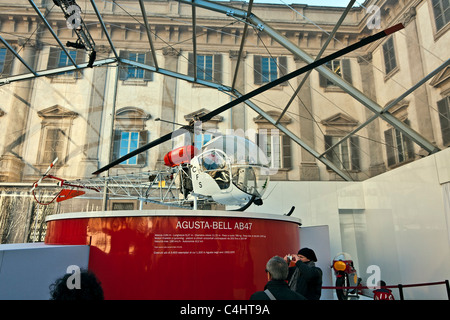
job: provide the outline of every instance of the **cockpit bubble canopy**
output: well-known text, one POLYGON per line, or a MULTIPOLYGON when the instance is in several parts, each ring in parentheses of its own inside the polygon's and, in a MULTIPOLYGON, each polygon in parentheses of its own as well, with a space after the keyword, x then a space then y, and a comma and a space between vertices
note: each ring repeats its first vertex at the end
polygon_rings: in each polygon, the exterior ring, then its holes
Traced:
POLYGON ((234 135, 223 135, 215 138, 203 146, 202 152, 215 149, 216 150, 218 149, 224 152, 230 160, 232 164, 246 164, 264 167, 269 167, 269 161, 266 155, 258 145, 251 141, 243 137, 234 135))
POLYGON ((253 142, 240 136, 227 135, 218 137, 212 140, 203 147, 202 153, 208 154, 214 150, 220 150, 225 154, 230 162, 232 179, 233 184, 242 191, 256 197, 261 198, 266 189, 269 178, 269 161, 265 153, 253 142))

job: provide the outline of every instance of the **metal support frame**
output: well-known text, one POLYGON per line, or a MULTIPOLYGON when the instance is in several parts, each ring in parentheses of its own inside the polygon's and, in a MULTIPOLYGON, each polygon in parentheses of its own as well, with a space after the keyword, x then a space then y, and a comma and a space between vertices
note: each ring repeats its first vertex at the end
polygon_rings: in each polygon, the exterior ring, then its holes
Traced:
POLYGON ((105 34, 115 57, 120 61, 120 59, 118 55, 114 45, 108 31, 107 32, 106 26, 99 12, 94 0, 90 0, 91 3, 95 13, 96 14, 101 26, 103 31, 105 34))
MULTIPOLYGON (((193 3, 191 7, 192 11, 192 32, 193 52, 193 67, 194 73, 193 71, 194 80, 197 80, 197 47, 196 40, 197 36, 196 31, 196 7, 194 3, 193 3)), ((189 60, 188 63, 192 63, 189 60)))
POLYGON ((59 45, 65 53, 66 54, 68 58, 75 67, 78 68, 78 67, 74 59, 72 58, 67 50, 61 42, 59 38, 55 33, 46 19, 33 1, 34 0, 29 0, 29 2, 46 26, 59 45))
MULTIPOLYGON (((232 87, 197 79, 195 72, 193 77, 158 67, 156 56, 151 36, 151 30, 147 19, 143 0, 139 1, 155 66, 151 66, 126 59, 120 58, 115 48, 111 38, 94 0, 90 0, 92 6, 115 57, 97 61, 92 65, 97 66, 119 62, 186 81, 191 82, 211 88, 230 93, 238 97, 243 96, 234 87, 239 66, 239 61, 242 54, 246 36, 246 32, 244 31, 240 48, 238 61, 235 72, 232 87)), ((196 55, 196 43, 195 39, 196 27, 196 19, 195 8, 199 7, 224 14, 246 22, 244 28, 248 28, 248 24, 253 25, 259 30, 264 32, 293 54, 308 63, 313 63, 315 59, 299 48, 263 21, 251 13, 252 0, 247 11, 223 5, 218 2, 212 2, 205 0, 176 0, 182 3, 192 5, 193 39, 195 57, 196 55)), ((388 110, 393 104, 383 108, 379 105, 325 66, 320 66, 315 69, 325 77, 330 80, 370 110, 375 113, 374 117, 366 121, 364 126, 377 117, 382 118, 407 136, 427 151, 432 153, 440 150, 418 133, 394 117, 388 110)), ((88 67, 87 63, 77 65, 68 53, 46 19, 32 0, 28 0, 67 56, 74 65, 54 69, 36 72, 26 64, 20 56, 2 39, 2 41, 26 67, 30 70, 30 74, 18 75, 0 79, 0 85, 16 81, 26 80, 36 77, 46 76, 88 67)), ((345 180, 353 180, 347 174, 327 159, 278 122, 251 101, 247 100, 245 103, 317 159, 329 167, 345 180)), ((322 48, 320 54, 324 51, 346 16, 346 10, 329 36, 327 42, 322 48)), ((418 83, 399 98, 412 92, 417 88, 418 83)), ((355 1, 351 0, 347 8, 349 10, 355 1)), ((304 82, 302 82, 292 98, 297 94, 304 82)), ((431 74, 420 82, 424 82, 430 78, 431 74)), ((196 57, 193 65, 196 72, 196 57)), ((362 129, 362 125, 352 132, 362 129)), ((283 112, 287 110, 288 104, 283 112)), ((433 70, 432 74, 437 73, 433 70)))
POLYGON ((35 76, 37 76, 37 74, 34 70, 34 69, 29 66, 27 62, 22 59, 22 58, 12 47, 4 38, 0 36, 0 41, 13 53, 16 58, 18 58, 21 63, 35 76))
POLYGON ((183 74, 170 70, 162 68, 156 69, 155 67, 151 66, 127 59, 121 58, 121 63, 140 68, 148 71, 155 72, 159 73, 163 75, 176 78, 182 80, 195 83, 201 85, 216 89, 222 91, 231 91, 231 89, 226 86, 204 80, 198 79, 194 79, 194 77, 183 74))
MULTIPOLYGON (((263 117, 281 131, 288 136, 296 143, 310 153, 320 161, 329 167, 345 180, 348 181, 354 180, 329 160, 323 157, 319 159, 320 154, 308 145, 302 140, 290 131, 280 123, 277 124, 275 119, 274 119, 258 106, 249 100, 246 100, 245 103, 256 112, 263 117)), ((159 73, 179 79, 196 83, 207 87, 216 89, 227 92, 231 92, 234 96, 239 97, 243 95, 237 91, 237 90, 211 82, 202 80, 194 80, 193 77, 189 77, 169 70, 159 69, 159 73)), ((139 63, 134 61, 123 59, 121 62, 150 71, 156 71, 155 68, 145 65, 139 63)))
MULTIPOLYGON (((296 143, 320 161, 326 165, 342 178, 347 181, 353 181, 353 179, 333 163, 326 158, 323 157, 319 158, 320 154, 315 150, 294 134, 285 127, 279 123, 263 110, 251 101, 247 100, 245 102, 249 107, 255 111, 286 135, 288 136, 296 143)), ((234 94, 239 97, 243 95, 241 94, 234 89, 234 94)))
MULTIPOLYGON (((336 33, 348 14, 348 13, 353 6, 356 1, 357 0, 351 0, 343 13, 332 31, 316 57, 316 61, 320 59, 322 55, 325 51, 332 39, 334 39, 336 33)), ((278 124, 295 98, 298 94, 300 90, 303 86, 309 76, 312 72, 312 70, 308 72, 307 72, 300 83, 297 88, 280 115, 275 123, 278 124)))
MULTIPOLYGON (((240 62, 243 50, 245 44, 246 36, 247 36, 248 24, 246 24, 248 23, 244 24, 244 28, 241 42, 235 69, 232 85, 231 87, 234 89, 235 89, 236 80, 237 80, 238 71, 240 66, 240 62)), ((247 16, 250 16, 253 4, 253 0, 249 0, 249 5, 247 11, 247 16)))
POLYGON ((139 0, 140 7, 141 11, 143 17, 146 30, 153 58, 154 65, 157 71, 159 69, 156 55, 155 50, 152 39, 151 34, 151 29, 149 25, 144 5, 143 0, 139 0))
MULTIPOLYGON (((77 66, 79 67, 72 66, 68 66, 47 70, 42 71, 38 71, 35 73, 24 74, 0 79, 0 86, 3 85, 14 82, 32 79, 37 77, 48 76, 66 72, 78 70, 83 69, 88 67, 88 63, 83 63, 77 66)), ((105 65, 118 62, 113 58, 108 58, 106 59, 93 62, 93 66, 98 66, 105 65)))
POLYGON ((414 91, 429 80, 438 73, 450 64, 450 58, 440 66, 434 70, 421 80, 401 95, 396 99, 390 103, 379 113, 375 114, 345 136, 333 145, 320 155, 321 158, 328 152, 340 144, 365 127, 370 123, 382 115, 383 112, 386 112, 414 91))

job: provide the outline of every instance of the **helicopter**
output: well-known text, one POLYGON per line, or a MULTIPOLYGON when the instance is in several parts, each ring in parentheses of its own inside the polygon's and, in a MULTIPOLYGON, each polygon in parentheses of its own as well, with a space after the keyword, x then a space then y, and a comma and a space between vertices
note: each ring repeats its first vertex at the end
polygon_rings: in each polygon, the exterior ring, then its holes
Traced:
POLYGON ((251 204, 261 205, 263 196, 269 183, 271 171, 269 167, 269 162, 263 151, 254 143, 243 137, 232 135, 224 135, 213 139, 203 146, 201 152, 195 153, 195 147, 191 146, 178 148, 168 153, 165 158, 166 165, 178 165, 181 159, 181 166, 186 160, 182 157, 175 157, 181 153, 189 157, 194 153, 187 165, 191 184, 191 191, 194 195, 200 195, 210 197, 216 202, 223 205, 240 206, 245 209, 251 204))
POLYGON ((387 29, 363 39, 347 47, 267 83, 256 89, 240 96, 220 107, 191 121, 188 125, 184 125, 172 132, 164 135, 129 153, 115 160, 94 172, 97 177, 85 180, 79 180, 72 182, 49 175, 49 171, 53 168, 55 161, 49 167, 40 180, 34 183, 31 191, 39 204, 48 204, 54 201, 63 201, 84 194, 81 189, 87 189, 99 192, 104 191, 115 195, 119 194, 144 201, 184 207, 189 206, 196 210, 198 201, 218 203, 231 206, 239 206, 239 210, 243 211, 252 204, 261 205, 263 196, 268 187, 270 172, 270 165, 264 153, 256 144, 247 139, 237 136, 220 136, 213 139, 198 150, 192 145, 186 145, 173 150, 164 156, 164 162, 168 169, 164 170, 137 173, 129 175, 99 177, 100 174, 139 154, 170 140, 187 133, 195 133, 199 124, 210 120, 215 116, 231 108, 252 98, 257 95, 291 79, 348 53, 400 30, 405 26, 400 23, 387 29), (56 179, 61 190, 48 202, 39 201, 35 195, 35 191, 44 179, 56 179), (151 195, 155 191, 159 192, 158 196, 151 195))

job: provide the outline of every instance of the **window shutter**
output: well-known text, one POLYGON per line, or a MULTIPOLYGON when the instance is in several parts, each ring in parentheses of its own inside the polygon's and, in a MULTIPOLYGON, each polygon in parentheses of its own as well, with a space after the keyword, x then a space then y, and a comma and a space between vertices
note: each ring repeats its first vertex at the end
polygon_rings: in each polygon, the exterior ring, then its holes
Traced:
MULTIPOLYGON (((333 144, 332 137, 333 136, 326 135, 324 136, 325 144, 325 150, 329 149, 333 144)), ((330 162, 334 162, 334 153, 333 149, 328 151, 325 154, 325 158, 329 160, 330 162)), ((328 166, 327 165, 327 170, 331 170, 332 169, 328 166)))
POLYGON ((193 77, 195 77, 194 70, 194 54, 190 52, 188 54, 188 76, 193 77))
POLYGON ((361 170, 360 163, 360 154, 359 141, 359 137, 350 137, 350 141, 351 159, 351 170, 359 171, 361 170))
POLYGON ((220 83, 222 83, 222 55, 218 54, 217 54, 215 55, 214 56, 214 70, 213 68, 214 73, 214 77, 213 82, 220 83))
MULTIPOLYGON (((266 157, 267 157, 267 130, 263 130, 262 132, 258 132, 256 136, 256 143, 266 157)), ((271 159, 267 159, 270 163, 271 161, 271 159)), ((260 160, 259 158, 258 160, 260 160)))
POLYGON ((13 63, 15 57, 13 53, 10 50, 6 49, 5 60, 4 59, 3 69, 1 70, 0 71, 3 76, 7 76, 11 75, 13 63))
MULTIPOLYGON (((280 77, 281 77, 287 74, 287 57, 285 56, 280 56, 279 58, 278 56, 279 71, 280 69, 279 76, 280 77)), ((282 86, 287 86, 288 84, 288 82, 286 81, 280 84, 282 86)))
POLYGON ((282 135, 282 161, 282 167, 286 169, 290 169, 292 168, 291 149, 291 140, 288 136, 284 135, 282 135))
MULTIPOLYGON (((144 130, 139 132, 139 148, 142 147, 148 143, 148 131, 144 130)), ((146 165, 147 161, 147 152, 140 152, 142 153, 138 154, 137 164, 142 165, 146 165)))
POLYGON ((393 129, 390 129, 384 132, 385 138, 386 147, 387 159, 388 166, 391 166, 395 164, 396 163, 394 149, 393 133, 393 129))
MULTIPOLYGON (((145 64, 149 66, 154 66, 153 56, 150 51, 145 54, 145 64)), ((144 70, 144 81, 153 81, 153 73, 152 71, 144 70)))
POLYGON ((262 84, 262 64, 261 66, 262 57, 260 56, 255 55, 254 58, 254 84, 262 84))
MULTIPOLYGON (((54 69, 57 67, 58 61, 60 54, 60 49, 52 47, 50 47, 49 58, 48 57, 47 69, 54 69)), ((47 76, 48 77, 54 77, 58 75, 55 74, 47 76)))
POLYGON ((345 80, 351 84, 352 84, 351 66, 350 61, 349 59, 343 59, 341 60, 343 71, 343 76, 344 80, 345 80))
MULTIPOLYGON (((405 146, 406 150, 406 159, 414 159, 415 156, 414 151, 414 145, 412 141, 409 137, 402 133, 405 146)), ((404 122, 406 124, 409 126, 410 126, 410 122, 407 118, 404 122)))
MULTIPOLYGON (((119 66, 119 80, 127 80, 128 76, 128 66, 120 63, 119 66)), ((119 57, 124 59, 128 59, 129 55, 129 52, 125 50, 121 50, 119 54, 119 57)))

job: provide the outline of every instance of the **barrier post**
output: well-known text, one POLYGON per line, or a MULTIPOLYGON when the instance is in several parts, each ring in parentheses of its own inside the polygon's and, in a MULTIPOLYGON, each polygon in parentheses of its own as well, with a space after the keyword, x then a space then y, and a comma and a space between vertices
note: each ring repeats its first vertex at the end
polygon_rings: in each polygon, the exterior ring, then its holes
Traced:
POLYGON ((403 286, 402 284, 398 284, 398 287, 400 296, 400 300, 404 300, 403 290, 403 286))

